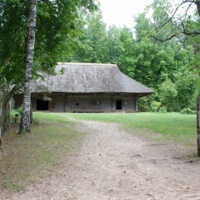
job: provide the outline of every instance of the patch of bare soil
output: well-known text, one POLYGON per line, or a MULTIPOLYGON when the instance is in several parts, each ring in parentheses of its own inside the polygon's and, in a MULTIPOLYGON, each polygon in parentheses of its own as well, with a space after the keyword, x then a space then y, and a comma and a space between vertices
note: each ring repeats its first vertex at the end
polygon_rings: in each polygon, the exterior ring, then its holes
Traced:
POLYGON ((82 130, 88 133, 83 145, 70 158, 64 165, 58 166, 57 173, 50 176, 38 183, 27 187, 25 192, 15 193, 11 193, 7 191, 3 191, 0 195, 1 200, 83 200, 174 200, 186 200, 190 199, 195 200, 200 199, 200 175, 200 162, 188 162, 181 146, 170 143, 157 143, 143 139, 134 134, 130 134, 121 129, 118 125, 96 122, 82 121, 80 125, 82 130))

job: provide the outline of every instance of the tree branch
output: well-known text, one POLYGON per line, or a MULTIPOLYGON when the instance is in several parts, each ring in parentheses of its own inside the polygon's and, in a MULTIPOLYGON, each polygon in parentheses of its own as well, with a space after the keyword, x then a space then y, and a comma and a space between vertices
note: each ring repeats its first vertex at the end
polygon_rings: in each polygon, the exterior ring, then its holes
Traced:
POLYGON ((172 35, 171 36, 164 39, 158 38, 152 35, 149 36, 156 40, 161 42, 165 42, 170 40, 180 34, 182 33, 176 33, 172 35))
POLYGON ((186 12, 185 17, 186 19, 187 15, 187 14, 193 3, 190 3, 188 7, 188 9, 187 7, 185 14, 186 12))
POLYGON ((193 3, 197 4, 196 3, 195 1, 184 0, 186 1, 181 2, 176 8, 171 17, 163 24, 158 28, 162 28, 171 21, 172 21, 172 20, 180 7, 184 4, 186 3, 190 3, 190 6, 189 4, 187 11, 186 10, 186 14, 187 12, 193 3))
MULTIPOLYGON (((179 19, 181 23, 180 26, 181 26, 180 29, 183 29, 178 32, 173 34, 173 33, 168 37, 164 39, 159 38, 155 36, 151 35, 151 37, 158 41, 163 42, 168 41, 177 36, 180 34, 184 34, 183 35, 195 37, 195 36, 200 35, 200 31, 188 31, 184 24, 183 20, 179 19)), ((197 6, 198 2, 200 7, 200 2, 197 1, 199 0, 185 0, 178 5, 177 6, 171 17, 165 22, 160 26, 158 27, 158 31, 156 31, 156 34, 158 34, 160 30, 170 22, 172 21, 175 16, 175 15, 180 7, 184 4, 186 3, 190 3, 187 8, 184 15, 180 18, 184 18, 184 20, 185 20, 188 14, 187 14, 192 5, 192 4, 196 4, 198 10, 198 4, 197 6)))

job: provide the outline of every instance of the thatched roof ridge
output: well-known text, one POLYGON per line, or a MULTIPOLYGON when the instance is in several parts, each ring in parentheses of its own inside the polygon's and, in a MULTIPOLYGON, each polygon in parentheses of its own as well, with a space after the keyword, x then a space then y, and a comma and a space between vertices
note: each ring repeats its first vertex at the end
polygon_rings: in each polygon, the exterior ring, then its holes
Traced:
POLYGON ((58 63, 56 67, 56 71, 57 75, 54 76, 50 75, 45 75, 44 81, 38 80, 33 83, 33 88, 32 92, 37 93, 42 92, 41 86, 46 87, 49 92, 55 92, 78 93, 140 93, 144 95, 153 93, 152 90, 123 74, 115 64, 107 64, 85 63, 58 63), (63 74, 60 72, 63 71, 63 74))

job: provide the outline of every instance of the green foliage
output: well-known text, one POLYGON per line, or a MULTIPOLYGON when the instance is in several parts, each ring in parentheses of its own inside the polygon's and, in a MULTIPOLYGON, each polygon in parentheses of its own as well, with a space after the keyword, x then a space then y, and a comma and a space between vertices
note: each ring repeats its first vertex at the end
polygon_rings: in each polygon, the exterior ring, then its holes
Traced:
POLYGON ((21 104, 21 106, 15 109, 11 110, 11 113, 10 114, 12 118, 15 118, 16 115, 18 115, 18 119, 20 119, 22 115, 23 111, 23 107, 21 104))
POLYGON ((180 113, 183 114, 196 114, 196 111, 192 110, 189 108, 184 108, 183 111, 182 109, 180 113))
MULTIPOLYGON (((198 82, 197 72, 194 68, 198 64, 198 60, 195 54, 195 48, 189 43, 183 43, 183 38, 178 37, 164 43, 156 41, 153 37, 160 20, 168 20, 170 15, 169 11, 173 9, 170 3, 166 0, 156 0, 153 6, 153 18, 150 19, 148 11, 140 14, 135 18, 135 32, 133 33, 131 29, 127 27, 120 28, 115 26, 112 26, 107 29, 105 24, 102 19, 102 14, 98 12, 92 15, 81 14, 84 23, 79 24, 82 31, 82 33, 77 40, 78 45, 74 52, 65 57, 65 61, 87 62, 116 63, 122 72, 132 78, 153 89, 156 93, 150 98, 144 98, 139 101, 139 110, 146 111, 151 111, 151 102, 156 101, 161 102, 160 107, 165 106, 168 111, 176 111, 180 112, 183 108, 187 107, 194 108, 195 104, 195 96, 199 90, 198 88, 200 84, 198 82)), ((159 35, 164 38, 169 36, 170 31, 176 31, 175 24, 171 23, 163 30, 159 30, 159 35)))
POLYGON ((167 111, 166 107, 161 107, 159 110, 160 113, 166 113, 167 111))
POLYGON ((135 29, 136 39, 139 43, 140 42, 144 39, 142 38, 145 38, 150 35, 151 31, 151 22, 149 18, 148 19, 145 12, 144 12, 140 14, 135 18, 135 24, 136 22, 135 29))
POLYGON ((151 98, 147 97, 142 97, 144 98, 140 98, 137 103, 138 103, 138 110, 141 112, 150 112, 151 110, 151 98))
POLYGON ((151 104, 151 111, 153 112, 157 112, 161 105, 161 103, 156 101, 153 101, 151 104))
POLYGON ((131 54, 133 50, 133 39, 130 30, 127 28, 119 28, 115 26, 111 26, 107 31, 106 28, 106 24, 103 22, 101 13, 96 12, 92 15, 86 16, 87 17, 82 16, 85 22, 85 23, 81 24, 82 33, 79 37, 78 42, 78 46, 73 53, 66 57, 66 61, 86 62, 97 63, 116 63, 122 66, 123 70, 127 72, 128 63, 134 63, 134 59, 132 59, 131 54))
POLYGON ((168 108, 169 108, 168 104, 172 102, 170 101, 173 101, 173 98, 177 96, 177 91, 175 87, 175 83, 174 85, 171 80, 167 78, 166 81, 163 82, 160 86, 159 93, 159 97, 162 105, 168 106, 168 108))
MULTIPOLYGON (((35 54, 35 59, 33 73, 36 77, 38 71, 45 71, 52 72, 54 66, 58 61, 62 61, 63 54, 69 53, 75 45, 75 37, 79 35, 78 25, 80 22, 79 17, 80 9, 92 10, 96 8, 96 6, 92 0, 81 0, 69 1, 57 0, 58 1, 45 0, 47 1, 39 0, 37 6, 37 24, 36 31, 35 54)), ((29 1, 27 0, 22 1, 18 0, 14 1, 8 1, 0 0, 0 21, 1 25, 0 30, 0 61, 1 75, 5 77, 9 83, 20 85, 23 85, 25 70, 25 64, 26 48, 28 28, 29 1)))
POLYGON ((22 116, 23 110, 23 106, 21 105, 20 107, 16 109, 16 112, 21 116, 22 116))
POLYGON ((98 63, 99 62, 103 62, 105 59, 106 54, 105 43, 107 37, 106 32, 106 26, 103 22, 101 13, 96 12, 92 15, 86 15, 86 17, 84 13, 82 13, 83 17, 82 15, 83 24, 79 24, 82 32, 83 33, 79 35, 78 46, 73 53, 66 57, 66 60, 72 61, 85 62, 94 62, 98 63))
POLYGON ((198 84, 198 82, 199 78, 196 70, 180 69, 182 71, 175 74, 176 80, 177 78, 176 84, 176 88, 178 88, 178 92, 177 99, 180 103, 181 110, 182 109, 186 107, 190 107, 192 106, 192 102, 191 102, 194 98, 195 92, 197 88, 198 84))

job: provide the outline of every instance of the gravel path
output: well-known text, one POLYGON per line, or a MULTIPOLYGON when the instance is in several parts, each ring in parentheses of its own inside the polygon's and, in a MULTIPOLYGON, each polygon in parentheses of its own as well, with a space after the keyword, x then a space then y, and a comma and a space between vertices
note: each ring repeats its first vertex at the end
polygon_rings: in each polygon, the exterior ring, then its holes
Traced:
POLYGON ((58 173, 51 175, 39 183, 27 187, 26 191, 22 193, 8 194, 0 194, 0 200, 91 200, 181 200, 200 200, 200 162, 188 162, 183 156, 183 149, 178 145, 166 143, 158 143, 146 140, 141 138, 136 135, 127 133, 117 125, 97 122, 85 121, 81 121, 81 130, 88 133, 84 142, 79 151, 71 156, 67 163, 58 167, 58 173))

